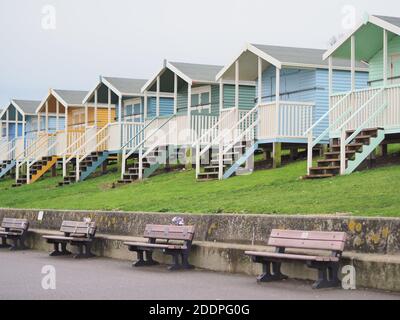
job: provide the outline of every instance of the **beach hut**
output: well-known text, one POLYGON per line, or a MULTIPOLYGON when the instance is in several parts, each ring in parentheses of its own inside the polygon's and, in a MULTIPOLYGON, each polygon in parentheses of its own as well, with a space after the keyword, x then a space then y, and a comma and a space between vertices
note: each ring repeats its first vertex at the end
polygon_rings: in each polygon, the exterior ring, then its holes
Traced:
MULTIPOLYGON (((36 113, 36 110, 40 103, 40 101, 28 100, 21 100, 13 99, 10 103, 0 114, 1 141, 0 148, 0 177, 2 177, 9 173, 15 168, 16 160, 24 157, 26 153, 30 150, 32 145, 40 135, 44 133, 40 126, 44 129, 45 117, 40 117, 40 121, 38 121, 39 117, 36 113)), ((54 132, 56 127, 56 115, 49 113, 49 132, 54 132)))
POLYGON ((341 174, 350 174, 369 158, 386 154, 388 144, 397 143, 400 136, 400 17, 370 15, 365 17, 350 33, 339 40, 323 55, 324 60, 329 62, 329 79, 328 83, 330 100, 330 107, 329 112, 321 116, 317 122, 308 132, 309 139, 308 172, 307 179, 326 178, 341 174), (333 64, 336 59, 345 59, 351 61, 351 67, 350 78, 342 79, 340 85, 346 89, 335 93, 335 80, 332 76, 333 64), (323 159, 318 161, 316 166, 313 166, 312 149, 320 140, 328 137, 331 141, 330 150, 323 159), (367 63, 369 72, 368 87, 359 88, 357 84, 357 65, 361 62, 367 63), (322 133, 316 129, 321 122, 327 123, 327 129, 322 133))
POLYGON ((87 160, 85 172, 78 170, 77 175, 80 180, 79 174, 85 177, 90 172, 95 169, 105 161, 106 155, 100 154, 95 154, 101 142, 95 140, 93 136, 105 126, 107 125, 109 119, 115 119, 115 109, 113 105, 94 105, 88 104, 84 105, 82 102, 88 93, 87 91, 50 89, 48 94, 36 109, 36 115, 42 119, 38 124, 38 130, 45 133, 37 138, 22 160, 18 161, 17 168, 25 168, 26 172, 21 176, 17 169, 16 186, 28 183, 32 183, 36 181, 51 169, 54 169, 59 161, 63 160, 63 173, 65 177, 68 163, 73 162, 74 168, 83 161, 87 160), (85 159, 93 154, 93 159, 85 159))
MULTIPOLYGON (((281 166, 282 150, 290 150, 292 158, 297 158, 299 150, 307 148, 307 141, 306 131, 329 109, 328 63, 321 58, 325 50, 318 49, 276 46, 255 44, 248 44, 216 76, 217 82, 231 81, 235 83, 233 110, 224 98, 221 117, 226 117, 220 124, 219 132, 228 131, 228 135, 223 137, 219 136, 207 145, 200 148, 200 156, 203 149, 209 148, 215 143, 219 149, 211 166, 207 164, 203 165, 197 160, 197 179, 225 179, 239 172, 244 165, 251 172, 254 152, 259 149, 264 150, 267 158, 272 158, 272 164, 274 168, 281 166), (239 85, 240 81, 252 81, 256 83, 256 98, 250 107, 243 103, 239 85)), ((351 75, 350 61, 346 59, 335 59, 332 64, 333 80, 332 91, 342 91, 348 89, 346 79, 350 79, 351 75)), ((367 86, 368 75, 366 65, 360 62, 354 66, 356 88, 363 88, 367 86)), ((328 127, 328 120, 319 122, 314 131, 316 133, 321 133, 328 127)), ((319 145, 328 143, 328 139, 320 141, 319 145)))
MULTIPOLYGON (((142 179, 151 175, 163 163, 153 156, 161 149, 165 149, 163 160, 170 163, 171 158, 187 165, 189 169, 192 165, 192 155, 195 142, 206 132, 216 126, 219 119, 221 103, 219 90, 224 90, 226 101, 232 101, 233 83, 219 83, 216 79, 217 74, 223 66, 178 62, 165 61, 163 65, 147 82, 142 88, 142 92, 146 97, 151 93, 155 93, 155 98, 145 106, 146 113, 155 117, 146 121, 143 141, 123 153, 123 159, 136 153, 138 160, 137 164, 128 168, 123 167, 121 183, 129 183, 137 179, 142 179), (163 99, 161 95, 168 95, 173 98, 169 100, 163 99), (151 165, 148 161, 150 157, 156 160, 151 165)), ((254 103, 255 89, 254 81, 240 85, 240 89, 243 94, 243 102, 250 106, 254 103)))

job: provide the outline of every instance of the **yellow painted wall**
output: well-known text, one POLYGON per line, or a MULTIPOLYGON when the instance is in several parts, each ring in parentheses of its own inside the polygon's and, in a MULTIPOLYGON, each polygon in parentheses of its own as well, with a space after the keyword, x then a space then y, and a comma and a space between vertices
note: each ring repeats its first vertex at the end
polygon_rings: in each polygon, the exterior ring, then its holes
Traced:
MULTIPOLYGON (((68 110, 68 125, 69 129, 84 127, 85 123, 85 108, 71 107, 68 110)), ((108 124, 108 108, 97 108, 97 123, 98 127, 102 127, 108 124)), ((89 126, 94 125, 95 115, 95 109, 90 107, 88 110, 88 122, 89 126)), ((111 122, 114 122, 116 116, 115 109, 111 109, 111 122)))

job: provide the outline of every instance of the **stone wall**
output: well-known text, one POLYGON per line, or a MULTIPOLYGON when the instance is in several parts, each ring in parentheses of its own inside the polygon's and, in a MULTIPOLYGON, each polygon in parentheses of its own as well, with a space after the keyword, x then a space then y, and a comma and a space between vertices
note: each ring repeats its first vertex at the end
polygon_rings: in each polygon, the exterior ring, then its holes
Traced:
POLYGON ((44 210, 44 217, 42 221, 37 220, 39 210, 0 209, 0 221, 5 217, 26 218, 31 220, 31 228, 55 230, 59 229, 63 220, 81 220, 85 217, 89 217, 98 224, 98 232, 103 234, 129 236, 142 236, 146 224, 169 224, 174 216, 182 216, 187 224, 192 224, 196 226, 196 235, 195 240, 200 241, 220 242, 242 244, 252 244, 265 245, 271 230, 275 228, 290 229, 332 231, 347 231, 348 238, 345 250, 363 253, 388 254, 400 254, 400 218, 374 218, 335 216, 294 216, 272 215, 247 215, 239 214, 235 215, 219 214, 202 215, 188 214, 150 213, 118 212, 68 211, 44 210))

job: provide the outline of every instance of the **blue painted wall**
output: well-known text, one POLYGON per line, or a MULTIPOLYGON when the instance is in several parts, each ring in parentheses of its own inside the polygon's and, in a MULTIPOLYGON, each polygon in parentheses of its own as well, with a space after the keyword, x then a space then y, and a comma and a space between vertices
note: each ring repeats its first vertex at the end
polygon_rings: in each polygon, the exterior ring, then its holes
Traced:
MULTIPOLYGON (((160 116, 172 115, 174 111, 174 102, 173 98, 160 97, 160 116)), ((151 118, 156 116, 156 105, 157 101, 156 97, 149 97, 148 100, 148 104, 147 109, 148 107, 147 113, 147 117, 151 118)))
MULTIPOLYGON (((306 69, 284 68, 281 72, 280 89, 280 100, 291 101, 311 102, 315 104, 313 116, 313 122, 315 122, 329 110, 329 98, 328 69, 306 69)), ((275 100, 276 71, 275 67, 271 66, 263 72, 262 80, 263 84, 262 91, 262 102, 271 102, 275 100)), ((345 92, 350 90, 351 73, 348 71, 334 71, 333 78, 333 93, 345 92)), ((356 72, 356 87, 359 89, 368 87, 368 72, 356 72)), ((321 133, 328 127, 328 119, 321 123, 319 127, 314 131, 316 135, 321 133)))

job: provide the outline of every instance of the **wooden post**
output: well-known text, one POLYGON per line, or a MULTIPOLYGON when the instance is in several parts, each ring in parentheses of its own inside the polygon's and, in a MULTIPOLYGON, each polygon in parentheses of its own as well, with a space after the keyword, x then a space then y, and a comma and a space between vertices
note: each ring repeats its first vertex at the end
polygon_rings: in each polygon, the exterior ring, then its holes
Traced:
POLYGON ((68 142, 68 106, 64 106, 65 110, 65 120, 64 118, 65 124, 65 130, 67 137, 67 144, 68 142))
POLYGON ((56 132, 59 131, 59 102, 60 101, 56 100, 56 132))
POLYGON ((186 169, 191 171, 192 167, 192 150, 190 138, 191 134, 190 135, 191 123, 191 98, 192 86, 189 82, 188 85, 188 96, 187 107, 188 105, 187 114, 187 133, 186 138, 188 142, 187 146, 186 155, 186 169))
POLYGON ((26 118, 25 114, 23 114, 22 119, 22 139, 24 146, 25 144, 25 138, 26 122, 26 118))
POLYGON ((95 104, 94 111, 94 126, 97 127, 98 121, 97 116, 98 118, 98 92, 96 88, 95 92, 95 96, 94 103, 95 104))
POLYGON ((6 114, 6 133, 7 141, 11 140, 9 138, 9 109, 7 109, 6 114))
POLYGON ((235 108, 238 109, 239 109, 239 77, 240 79, 239 71, 240 67, 239 62, 239 60, 236 60, 235 65, 235 108))
POLYGON ((88 109, 88 103, 86 103, 85 106, 85 126, 87 129, 88 125, 88 112, 89 114, 88 109))
POLYGON ((18 138, 18 118, 19 118, 18 114, 19 114, 17 110, 16 109, 15 116, 15 130, 14 128, 15 132, 15 138, 18 138))
POLYGON ((223 78, 221 77, 219 81, 219 108, 220 114, 223 111, 224 107, 224 91, 223 78))
POLYGON ((279 121, 280 97, 280 70, 277 66, 276 68, 276 90, 275 94, 276 98, 276 106, 275 119, 276 137, 278 137, 280 132, 280 128, 279 125, 280 121, 279 121))
POLYGON ((330 97, 332 96, 333 92, 333 59, 331 55, 328 60, 329 69, 328 73, 328 77, 329 95, 329 108, 333 107, 331 105, 330 97))
POLYGON ((278 142, 274 142, 276 143, 273 143, 273 168, 279 168, 281 165, 281 158, 282 144, 278 142))
POLYGON ((262 58, 260 57, 258 57, 258 104, 260 105, 262 102, 262 58))
POLYGON ((120 96, 119 95, 118 110, 119 108, 118 113, 118 122, 121 123, 122 123, 122 97, 120 96))
POLYGON ((108 88, 108 106, 107 104, 108 108, 108 123, 109 123, 113 122, 111 118, 111 90, 112 89, 108 88))
POLYGON ((382 144, 377 147, 375 152, 377 157, 381 157, 386 156, 388 151, 388 147, 387 144, 382 144))
POLYGON ((48 105, 48 101, 46 101, 45 110, 45 127, 46 133, 49 133, 49 114, 48 105))
POLYGON ((146 121, 148 114, 148 100, 147 89, 144 93, 144 122, 146 121))
POLYGON ((388 36, 387 31, 388 30, 384 29, 383 34, 383 86, 385 86, 387 85, 388 75, 387 68, 388 70, 388 36))
POLYGON ((156 88, 157 86, 156 91, 156 116, 159 117, 160 113, 160 76, 157 77, 156 88))
POLYGON ((176 73, 174 73, 174 114, 178 113, 177 112, 177 105, 178 89, 178 77, 176 73))
POLYGON ((355 35, 351 36, 351 90, 354 91, 355 89, 355 67, 356 63, 355 52, 355 35))

